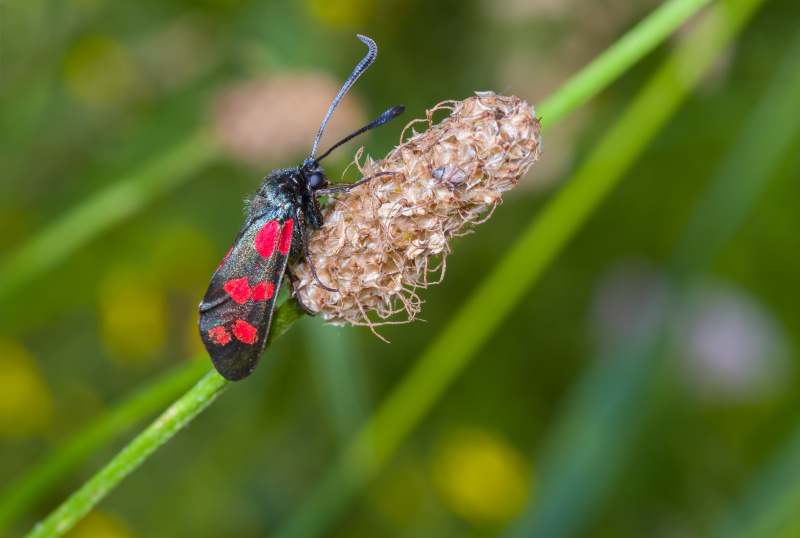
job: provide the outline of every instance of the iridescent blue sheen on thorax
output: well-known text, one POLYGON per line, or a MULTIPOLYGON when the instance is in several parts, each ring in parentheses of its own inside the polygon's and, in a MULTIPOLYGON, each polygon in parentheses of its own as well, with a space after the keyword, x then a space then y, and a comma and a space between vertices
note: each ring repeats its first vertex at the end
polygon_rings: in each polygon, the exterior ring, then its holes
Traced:
POLYGON ((315 195, 310 187, 308 178, 315 173, 324 174, 322 166, 311 159, 307 159, 301 166, 276 170, 266 176, 250 200, 249 214, 244 228, 254 221, 264 218, 270 220, 285 221, 289 219, 297 219, 292 236, 292 256, 298 255, 302 246, 302 235, 303 231, 300 226, 309 226, 318 229, 322 224, 322 216, 319 204, 315 195), (297 217, 303 217, 301 222, 297 217))

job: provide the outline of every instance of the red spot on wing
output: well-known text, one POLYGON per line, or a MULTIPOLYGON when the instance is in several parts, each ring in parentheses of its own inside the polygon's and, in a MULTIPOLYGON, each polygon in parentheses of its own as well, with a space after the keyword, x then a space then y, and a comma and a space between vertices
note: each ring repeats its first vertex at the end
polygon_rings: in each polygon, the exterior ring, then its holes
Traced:
POLYGON ((274 294, 274 285, 270 282, 261 282, 253 288, 252 300, 257 301, 266 299, 270 299, 274 294))
POLYGON ((244 304, 249 299, 252 292, 249 286, 247 277, 243 277, 238 279, 228 281, 223 287, 223 288, 233 300, 240 304, 244 304))
POLYGON ((241 341, 247 344, 251 344, 256 341, 257 333, 257 329, 253 326, 245 321, 237 319, 233 328, 233 334, 241 341))
POLYGON ((217 326, 208 331, 209 337, 214 344, 220 345, 224 345, 228 343, 231 339, 231 337, 227 330, 222 326, 217 326))
POLYGON ((261 256, 268 259, 274 251, 277 239, 279 225, 277 221, 270 221, 257 232, 254 241, 254 246, 261 256))
POLYGON ((285 223, 281 231, 280 239, 278 245, 279 250, 283 255, 287 255, 290 249, 291 245, 292 236, 293 228, 293 219, 288 219, 285 223))

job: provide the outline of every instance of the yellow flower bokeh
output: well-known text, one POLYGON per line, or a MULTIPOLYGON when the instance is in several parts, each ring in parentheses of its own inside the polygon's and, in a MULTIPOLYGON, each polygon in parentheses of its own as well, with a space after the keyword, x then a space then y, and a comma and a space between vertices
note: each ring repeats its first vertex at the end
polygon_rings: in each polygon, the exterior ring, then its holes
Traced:
POLYGON ((23 437, 35 432, 41 432, 48 426, 52 413, 52 405, 49 391, 32 355, 23 346, 11 341, 0 341, 0 409, 0 435, 7 437, 23 437))
POLYGON ((512 519, 522 508, 527 498, 531 476, 530 467, 520 451, 499 435, 484 429, 465 427, 446 434, 433 458, 432 467, 433 480, 445 504, 454 512, 470 523, 481 525, 505 523, 512 519))
POLYGON ((321 21, 333 26, 351 28, 360 26, 364 24, 370 19, 375 8, 375 3, 365 0, 306 0, 307 7, 312 14, 321 21))
POLYGON ((70 96, 88 105, 98 107, 112 106, 124 101, 130 96, 137 82, 137 76, 129 55, 121 44, 105 36, 93 35, 80 38, 67 51, 62 64, 62 75, 66 89, 70 96))
POLYGON ((65 538, 133 538, 134 535, 127 525, 119 516, 102 511, 94 510, 86 515, 80 522, 65 535, 65 538))
POLYGON ((109 350, 112 357, 123 365, 137 366, 149 363, 166 339, 167 311, 166 299, 162 290, 146 276, 144 271, 139 268, 128 265, 121 265, 112 269, 105 276, 100 286, 99 307, 101 331, 104 343, 109 350))

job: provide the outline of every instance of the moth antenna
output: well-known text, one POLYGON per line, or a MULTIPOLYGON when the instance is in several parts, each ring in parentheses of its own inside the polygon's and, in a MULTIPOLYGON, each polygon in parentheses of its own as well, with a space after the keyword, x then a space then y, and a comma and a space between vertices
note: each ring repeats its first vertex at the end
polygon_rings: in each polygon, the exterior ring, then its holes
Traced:
POLYGON ((377 46, 373 40, 360 34, 356 36, 369 47, 368 53, 356 67, 348 78, 330 107, 328 112, 323 121, 313 145, 311 153, 311 158, 313 159, 320 139, 324 130, 333 112, 346 93, 352 86, 355 82, 375 60, 377 56, 377 46))
POLYGON ((365 126, 352 133, 332 146, 321 156, 316 159, 312 162, 317 163, 330 154, 335 149, 359 135, 385 123, 397 117, 405 111, 405 107, 402 105, 398 105, 384 112, 377 118, 365 126))

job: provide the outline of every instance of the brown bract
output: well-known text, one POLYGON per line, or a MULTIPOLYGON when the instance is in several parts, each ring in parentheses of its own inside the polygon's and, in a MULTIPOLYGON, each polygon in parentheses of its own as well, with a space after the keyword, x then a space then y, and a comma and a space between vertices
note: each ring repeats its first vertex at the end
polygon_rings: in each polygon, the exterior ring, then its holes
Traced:
POLYGON ((427 113, 427 119, 413 122, 426 122, 429 128, 394 149, 384 160, 368 161, 359 169, 363 175, 374 179, 328 202, 323 209, 324 225, 310 234, 309 253, 320 280, 339 293, 327 292, 316 283, 304 258, 291 267, 298 278, 297 289, 299 298, 308 309, 332 324, 379 325, 366 317, 373 310, 382 321, 401 311, 407 312, 403 322, 413 320, 422 303, 416 291, 442 279, 450 239, 486 219, 481 214, 495 208, 501 201, 501 193, 513 188, 542 153, 539 122, 534 118, 534 109, 521 99, 482 92, 467 100, 442 102, 427 113), (434 111, 451 110, 451 115, 436 126, 432 121, 434 111), (439 271, 438 277, 432 279, 428 273, 439 271))

